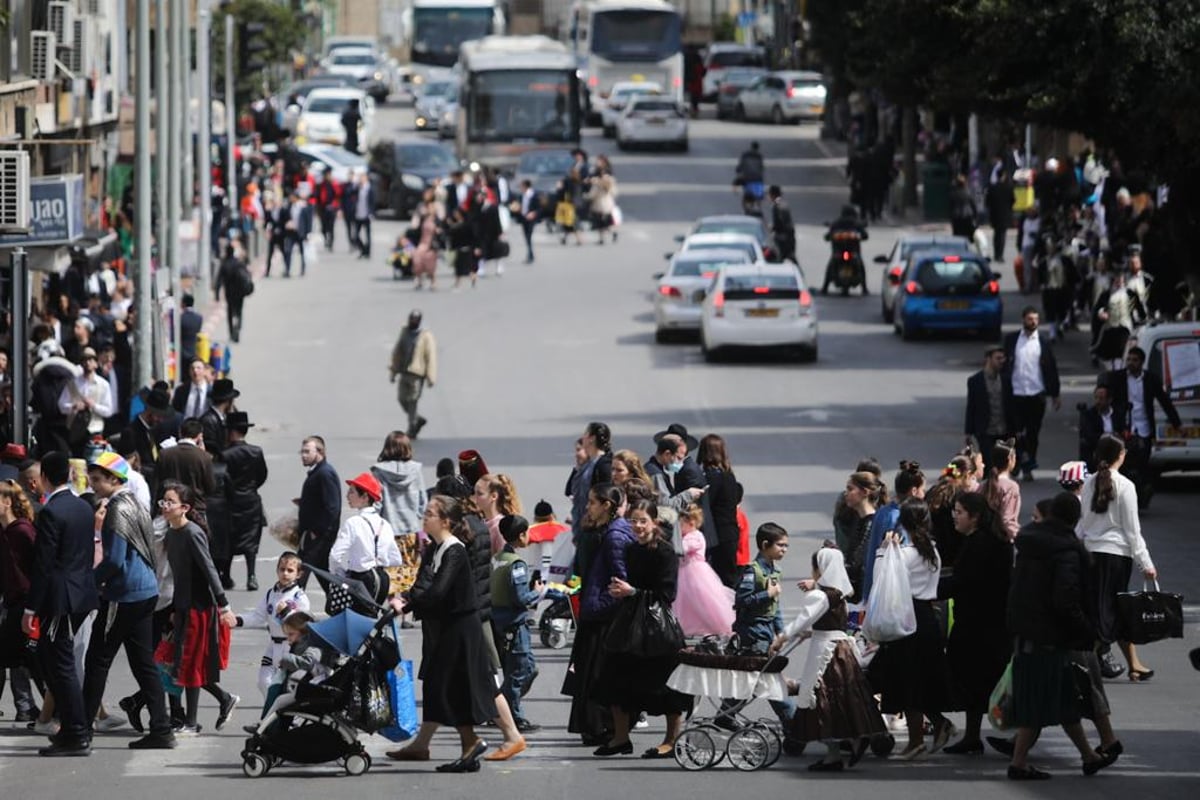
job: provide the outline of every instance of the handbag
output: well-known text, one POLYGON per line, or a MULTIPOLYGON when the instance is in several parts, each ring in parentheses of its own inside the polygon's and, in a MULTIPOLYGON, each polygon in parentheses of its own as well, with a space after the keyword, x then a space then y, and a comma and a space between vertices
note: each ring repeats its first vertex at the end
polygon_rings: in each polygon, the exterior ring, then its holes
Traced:
POLYGON ((1169 638, 1183 638, 1183 615, 1182 608, 1183 598, 1181 594, 1161 592, 1156 579, 1153 583, 1153 591, 1147 591, 1145 581, 1141 592, 1120 592, 1116 598, 1117 627, 1119 640, 1139 644, 1145 644, 1169 638))
POLYGON ((609 652, 624 653, 637 657, 652 658, 674 654, 684 647, 684 637, 681 627, 670 606, 663 603, 653 592, 642 591, 623 600, 606 638, 605 645, 609 652))
POLYGON ((495 244, 493 250, 494 259, 503 259, 509 257, 511 250, 507 241, 503 239, 499 239, 495 244))
POLYGON ((917 627, 915 611, 907 572, 898 543, 893 542, 886 547, 881 562, 876 566, 875 577, 867 602, 865 622, 862 629, 865 636, 872 641, 879 642, 897 641, 915 633, 917 627))
MULTIPOLYGON (((380 735, 394 742, 406 741, 416 734, 420 726, 420 721, 416 706, 413 661, 401 659, 387 674, 386 679, 393 718, 391 722, 379 731, 380 735)), ((393 638, 398 647, 400 641, 400 633, 394 619, 391 626, 393 638)))
POLYGON ((390 671, 382 670, 368 658, 355 668, 347 711, 348 716, 355 727, 369 733, 374 733, 393 723, 394 717, 392 710, 390 690, 386 676, 390 671))
POLYGON ((1012 678, 1012 664, 1011 659, 989 697, 988 712, 988 719, 994 728, 1001 731, 1007 730, 1011 727, 1013 711, 1012 678))

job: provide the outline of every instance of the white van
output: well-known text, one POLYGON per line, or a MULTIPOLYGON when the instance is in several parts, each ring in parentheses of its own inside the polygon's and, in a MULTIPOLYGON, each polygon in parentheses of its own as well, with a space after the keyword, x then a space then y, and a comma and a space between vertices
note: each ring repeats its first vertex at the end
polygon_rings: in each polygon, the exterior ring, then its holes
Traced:
POLYGON ((1158 415, 1154 447, 1150 457, 1150 467, 1156 475, 1168 471, 1200 469, 1200 322, 1180 322, 1148 325, 1137 332, 1135 340, 1130 344, 1135 344, 1147 353, 1147 368, 1162 378, 1165 390, 1178 412, 1183 423, 1181 429, 1171 425, 1164 414, 1158 415))

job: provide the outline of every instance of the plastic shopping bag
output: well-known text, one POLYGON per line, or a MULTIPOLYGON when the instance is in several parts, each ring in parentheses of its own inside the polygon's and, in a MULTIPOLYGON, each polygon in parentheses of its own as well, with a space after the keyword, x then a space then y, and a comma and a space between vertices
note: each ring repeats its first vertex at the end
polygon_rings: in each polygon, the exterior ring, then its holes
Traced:
POLYGON ((990 695, 988 707, 988 719, 994 728, 1003 731, 1011 728, 1013 708, 1012 683, 1012 665, 1011 660, 990 695))
POLYGON ((573 567, 575 555, 575 545, 573 536, 568 533, 559 535, 555 540, 549 567, 549 582, 566 584, 573 573, 573 567))
POLYGON ((886 642, 897 641, 915 633, 917 625, 914 607, 907 572, 898 543, 894 542, 886 546, 882 558, 876 566, 874 580, 867 603, 865 621, 862 629, 867 638, 876 642, 886 642))

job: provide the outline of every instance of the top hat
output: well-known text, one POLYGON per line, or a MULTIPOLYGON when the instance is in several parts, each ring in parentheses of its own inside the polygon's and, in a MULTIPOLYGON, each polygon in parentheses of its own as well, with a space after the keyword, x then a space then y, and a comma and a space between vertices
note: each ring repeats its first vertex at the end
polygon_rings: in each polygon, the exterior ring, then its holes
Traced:
POLYGON ((699 443, 697 439, 689 434, 686 427, 679 423, 672 423, 665 431, 661 431, 655 434, 653 439, 656 444, 664 437, 668 435, 673 435, 677 436, 685 442, 689 453, 693 453, 699 448, 699 443))
POLYGON ((248 413, 241 411, 231 411, 225 419, 227 429, 240 430, 246 430, 252 427, 255 427, 254 423, 249 422, 248 413))
POLYGON ((473 487, 478 480, 488 473, 488 468, 481 455, 475 450, 463 450, 458 454, 459 472, 468 485, 473 487))
POLYGON ((236 390, 232 380, 228 379, 217 379, 213 383, 210 393, 210 402, 216 404, 226 402, 234 399, 240 395, 240 391, 236 390))

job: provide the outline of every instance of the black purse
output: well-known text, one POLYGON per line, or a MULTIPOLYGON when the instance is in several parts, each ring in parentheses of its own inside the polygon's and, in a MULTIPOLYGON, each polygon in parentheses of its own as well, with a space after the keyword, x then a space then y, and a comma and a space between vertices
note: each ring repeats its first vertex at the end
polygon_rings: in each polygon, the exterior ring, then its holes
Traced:
POLYGON ((1153 591, 1147 591, 1144 583, 1142 591, 1118 593, 1116 600, 1117 626, 1120 640, 1138 644, 1145 644, 1168 638, 1183 638, 1183 614, 1182 610, 1183 596, 1179 594, 1161 592, 1155 579, 1153 591))

